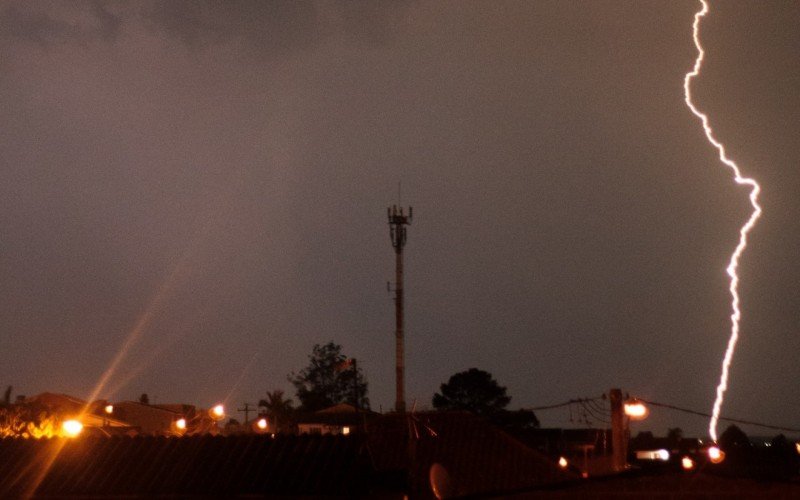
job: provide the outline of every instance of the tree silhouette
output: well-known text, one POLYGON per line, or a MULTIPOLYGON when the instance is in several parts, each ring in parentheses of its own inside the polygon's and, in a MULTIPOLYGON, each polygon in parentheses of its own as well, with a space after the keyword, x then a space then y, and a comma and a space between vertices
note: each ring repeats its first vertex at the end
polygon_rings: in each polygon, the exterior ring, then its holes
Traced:
POLYGON ((273 391, 267 391, 265 399, 261 399, 258 403, 259 408, 264 408, 268 419, 274 429, 278 432, 283 432, 289 429, 291 422, 292 415, 294 411, 293 402, 291 399, 285 399, 283 390, 277 389, 273 391))
POLYGON ((733 449, 738 449, 749 450, 752 446, 752 445, 747 435, 737 426, 732 424, 721 434, 718 441, 721 448, 726 451, 729 451, 733 449))
POLYGON ((317 411, 341 403, 347 403, 357 407, 369 408, 369 401, 366 396, 367 392, 367 382, 361 370, 354 369, 353 361, 341 353, 341 346, 330 342, 324 345, 315 344, 309 359, 309 365, 298 374, 292 373, 288 378, 296 390, 296 396, 300 403, 300 409, 306 411, 317 411))
POLYGON ((509 403, 511 399, 506 393, 506 387, 501 386, 495 381, 490 373, 476 368, 471 368, 466 371, 460 372, 451 376, 447 383, 441 384, 440 389, 441 393, 435 393, 432 403, 435 409, 442 410, 465 410, 480 415, 489 416, 503 410, 509 403))
POLYGON ((683 439, 683 430, 679 427, 674 428, 669 428, 667 434, 667 440, 668 446, 672 449, 679 448, 681 443, 683 439))

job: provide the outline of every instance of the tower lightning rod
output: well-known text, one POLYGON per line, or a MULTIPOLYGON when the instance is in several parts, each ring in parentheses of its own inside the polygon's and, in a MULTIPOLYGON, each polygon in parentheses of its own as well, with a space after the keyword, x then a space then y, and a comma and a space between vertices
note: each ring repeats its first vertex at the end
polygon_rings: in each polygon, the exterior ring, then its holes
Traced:
POLYGON ((405 413, 404 378, 404 311, 403 278, 403 251, 406 241, 406 225, 410 225, 413 214, 413 207, 408 207, 408 216, 404 214, 403 208, 394 205, 388 209, 388 218, 391 242, 396 254, 395 308, 396 326, 395 336, 396 344, 396 394, 395 411, 399 413, 405 413))

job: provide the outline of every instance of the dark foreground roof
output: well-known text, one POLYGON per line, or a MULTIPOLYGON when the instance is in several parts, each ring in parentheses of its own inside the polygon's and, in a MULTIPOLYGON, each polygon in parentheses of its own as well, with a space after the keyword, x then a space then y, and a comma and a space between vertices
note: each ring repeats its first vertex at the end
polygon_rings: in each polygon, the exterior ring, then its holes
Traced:
POLYGON ((580 479, 576 475, 559 467, 553 460, 523 444, 482 418, 465 412, 424 412, 404 415, 388 415, 374 421, 368 426, 367 433, 369 448, 376 470, 383 473, 399 470, 409 471, 406 489, 414 498, 434 498, 431 488, 431 469, 436 463, 441 481, 447 484, 451 496, 471 496, 502 495, 509 492, 533 488, 552 487, 580 479))
POLYGON ((542 489, 519 493, 515 495, 503 495, 501 498, 515 500, 537 500, 541 499, 580 500, 586 499, 601 500, 668 500, 685 499, 708 500, 748 500, 752 499, 789 500, 800 498, 800 483, 789 481, 774 481, 737 477, 728 477, 702 472, 695 472, 631 470, 625 473, 576 482, 554 489, 542 489))
POLYGON ((289 436, 247 435, 226 437, 204 436, 173 438, 148 436, 128 437, 29 440, 23 439, 0 439, 0 498, 28 496, 43 497, 89 496, 96 498, 128 496, 207 496, 211 497, 253 495, 360 495, 368 493, 371 468, 365 456, 359 453, 359 441, 337 436, 289 436))
POLYGON ((320 435, 245 435, 173 437, 148 436, 126 437, 122 436, 102 437, 83 435, 75 439, 0 439, 0 499, 33 496, 38 498, 201 497, 284 496, 398 497, 404 494, 423 499, 433 497, 431 477, 441 490, 452 495, 495 495, 563 484, 577 478, 543 455, 527 447, 482 419, 466 413, 424 413, 411 415, 389 415, 378 417, 366 426, 365 433, 346 436, 320 435))

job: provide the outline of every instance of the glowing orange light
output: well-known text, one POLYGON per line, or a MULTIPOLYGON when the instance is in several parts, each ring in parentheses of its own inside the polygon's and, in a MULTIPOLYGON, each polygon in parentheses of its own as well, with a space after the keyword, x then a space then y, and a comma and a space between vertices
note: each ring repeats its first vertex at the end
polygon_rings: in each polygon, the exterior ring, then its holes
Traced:
POLYGON ((225 415, 224 407, 222 404, 218 404, 211 409, 211 414, 213 418, 218 419, 222 419, 225 415))
POLYGON ((681 458, 681 465, 683 469, 688 471, 694 469, 695 465, 695 461, 690 458, 691 457, 685 456, 681 458))
POLYGON ((560 457, 558 461, 558 465, 562 468, 566 468, 568 466, 568 462, 566 458, 562 456, 563 457, 560 457))
POLYGON ((709 458, 712 463, 717 464, 723 461, 725 457, 725 453, 721 449, 716 446, 711 446, 707 451, 709 458))
POLYGON ((349 435, 351 431, 350 427, 346 426, 345 425, 342 429, 342 434, 345 435, 349 435))
POLYGON ((624 409, 624 413, 633 420, 641 420, 646 418, 649 414, 649 410, 646 405, 641 402, 636 400, 632 400, 632 401, 624 403, 623 407, 624 409))
POLYGON ((83 428, 83 424, 77 420, 67 420, 62 423, 62 428, 63 432, 66 437, 76 437, 82 432, 83 428))
POLYGON ((800 442, 796 443, 796 450, 799 455, 800 453, 800 442))
POLYGON ((109 404, 105 406, 104 410, 106 414, 112 414, 114 409, 113 405, 109 404))
POLYGON ((707 139, 718 151, 720 161, 733 171, 734 179, 737 184, 751 186, 749 197, 753 210, 747 222, 740 228, 739 241, 730 258, 729 264, 726 270, 730 280, 729 291, 732 298, 731 307, 731 332, 722 365, 722 371, 719 384, 716 391, 716 397, 709 426, 709 431, 713 441, 717 440, 716 428, 725 392, 727 388, 729 369, 738 339, 741 314, 739 306, 740 300, 738 293, 738 285, 739 281, 738 270, 739 260, 747 245, 747 236, 763 212, 758 202, 760 186, 754 179, 743 177, 736 163, 726 156, 724 145, 716 140, 709 122, 708 116, 701 112, 692 102, 690 87, 691 80, 699 75, 705 53, 699 39, 699 30, 700 20, 709 12, 709 7, 705 0, 699 0, 703 7, 694 15, 693 32, 693 40, 698 52, 693 69, 685 75, 684 84, 685 102, 693 114, 700 119, 707 139))
POLYGON ((176 428, 180 430, 185 430, 187 425, 186 419, 184 418, 179 418, 175 423, 176 428))
POLYGON ((264 430, 267 428, 268 424, 268 423, 266 418, 262 418, 257 421, 257 427, 262 430, 264 430))

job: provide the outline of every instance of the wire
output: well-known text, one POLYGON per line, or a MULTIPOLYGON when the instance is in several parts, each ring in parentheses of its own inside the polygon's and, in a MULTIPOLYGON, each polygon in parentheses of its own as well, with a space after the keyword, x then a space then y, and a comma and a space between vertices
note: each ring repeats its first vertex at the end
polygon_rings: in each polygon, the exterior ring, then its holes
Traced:
POLYGON ((607 420, 608 415, 604 415, 596 410, 593 410, 591 406, 585 402, 582 405, 585 411, 588 411, 589 415, 596 420, 606 424, 610 424, 610 420, 607 420))
POLYGON ((611 417, 611 412, 610 408, 605 407, 600 405, 600 404, 593 400, 587 400, 586 403, 587 404, 598 413, 602 414, 606 417, 611 417))
MULTIPOLYGON (((551 405, 527 408, 530 411, 541 411, 555 409, 570 406, 570 414, 572 414, 572 405, 579 405, 583 410, 583 420, 589 416, 604 423, 610 423, 599 416, 610 417, 610 410, 603 407, 599 401, 607 401, 606 396, 591 398, 583 398, 571 399, 565 402, 551 405)), ((800 428, 794 428, 779 426, 748 420, 720 416, 719 420, 745 425, 749 425, 764 428, 781 431, 800 433, 800 428)), ((703 417, 710 418, 711 414, 706 413, 673 405, 646 400, 638 398, 643 403, 650 405, 669 409, 703 417)))
POLYGON ((605 399, 601 396, 596 398, 584 398, 572 399, 568 401, 561 403, 551 405, 536 407, 526 408, 526 410, 535 411, 539 411, 559 408, 578 403, 583 403, 589 401, 595 401, 605 399))
MULTIPOLYGON (((719 420, 771 429, 776 430, 792 432, 800 432, 800 429, 796 428, 783 427, 746 420, 720 416, 719 420)), ((706 413, 667 404, 644 400, 639 398, 640 401, 646 404, 665 408, 704 417, 711 417, 711 414, 706 413)))

